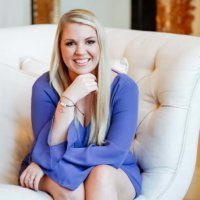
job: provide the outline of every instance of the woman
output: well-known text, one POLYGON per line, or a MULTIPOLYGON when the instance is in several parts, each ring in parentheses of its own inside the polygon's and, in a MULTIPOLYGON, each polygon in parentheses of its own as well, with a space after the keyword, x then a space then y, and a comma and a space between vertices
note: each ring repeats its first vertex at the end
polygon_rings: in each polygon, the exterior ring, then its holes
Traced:
POLYGON ((65 14, 61 17, 56 34, 50 72, 42 75, 34 84, 32 94, 32 123, 35 139, 32 151, 23 162, 20 177, 20 184, 24 187, 48 192, 55 199, 79 199, 96 200, 100 199, 125 200, 133 199, 140 194, 141 188, 141 176, 133 154, 129 149, 134 138, 136 129, 138 109, 138 89, 134 81, 127 76, 123 74, 112 72, 109 66, 103 29, 93 14, 86 10, 76 9, 65 14))

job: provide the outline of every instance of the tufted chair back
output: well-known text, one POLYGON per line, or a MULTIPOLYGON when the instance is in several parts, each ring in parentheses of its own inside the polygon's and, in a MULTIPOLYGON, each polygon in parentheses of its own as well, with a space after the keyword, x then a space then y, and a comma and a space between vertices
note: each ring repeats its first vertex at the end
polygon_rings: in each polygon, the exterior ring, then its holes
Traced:
MULTIPOLYGON (((128 74, 137 82, 139 89, 139 114, 138 125, 135 139, 132 148, 135 154, 141 170, 143 182, 142 189, 142 195, 137 198, 137 200, 179 200, 183 199, 191 182, 196 160, 200 122, 200 38, 188 36, 163 33, 147 32, 106 28, 108 39, 110 56, 114 59, 127 58, 129 65, 129 69, 128 74)), ((12 68, 19 69, 20 59, 29 56, 46 63, 49 65, 56 25, 35 25, 32 26, 2 29, 0 32, 0 63, 4 63, 8 65, 12 68)), ((19 101, 17 105, 21 105, 26 105, 25 100, 30 99, 30 93, 25 92, 30 89, 36 78, 31 78, 23 74, 23 79, 17 71, 17 77, 13 70, 9 69, 12 73, 12 81, 16 77, 21 79, 20 84, 23 90, 17 98, 9 103, 4 103, 4 109, 6 114, 11 105, 19 101), (21 98, 26 94, 26 98, 21 98)), ((18 160, 12 161, 12 165, 6 165, 4 161, 0 171, 0 181, 6 183, 16 183, 16 181, 6 181, 1 175, 19 169, 19 165, 22 158, 22 155, 18 160), (7 170, 13 167, 15 170, 7 170)), ((25 133, 23 139, 12 142, 17 146, 25 151, 28 151, 26 144, 30 144, 30 131, 25 133)), ((30 103, 22 109, 17 106, 18 117, 21 111, 27 117, 30 124, 30 103)), ((8 127, 4 122, 4 136, 10 134, 10 127, 13 126, 12 133, 13 134, 18 123, 11 125, 12 116, 8 127)), ((10 156, 9 149, 3 153, 6 159, 10 156)), ((0 116, 7 120, 8 122, 8 117, 0 116)), ((18 176, 9 173, 9 176, 18 176)), ((11 150, 15 152, 15 147, 11 150)))
POLYGON ((200 38, 187 36, 151 32, 131 31, 122 30, 124 31, 109 30, 108 34, 112 56, 117 57, 123 56, 127 58, 129 62, 129 75, 138 83, 140 94, 139 117, 136 138, 133 144, 133 148, 142 171, 143 183, 143 198, 157 200, 178 200, 183 198, 191 181, 195 165, 196 156, 200 123, 200 38))

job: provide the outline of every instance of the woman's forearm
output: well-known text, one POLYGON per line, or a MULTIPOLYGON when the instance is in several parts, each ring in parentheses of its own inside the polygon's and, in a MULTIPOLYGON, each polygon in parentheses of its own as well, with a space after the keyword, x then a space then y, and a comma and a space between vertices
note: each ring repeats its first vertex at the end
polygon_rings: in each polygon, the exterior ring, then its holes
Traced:
POLYGON ((54 118, 54 120, 52 128, 50 144, 53 145, 58 144, 62 142, 67 140, 67 131, 69 126, 74 118, 74 108, 73 103, 69 100, 65 98, 61 97, 61 99, 58 104, 56 110, 54 118), (62 104, 65 104, 69 106, 65 106, 62 104))

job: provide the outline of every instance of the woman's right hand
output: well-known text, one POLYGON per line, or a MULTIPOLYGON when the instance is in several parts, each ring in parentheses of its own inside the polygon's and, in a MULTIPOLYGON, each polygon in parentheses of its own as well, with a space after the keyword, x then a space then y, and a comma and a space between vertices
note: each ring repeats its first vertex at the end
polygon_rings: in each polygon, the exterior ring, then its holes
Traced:
POLYGON ((25 187, 36 190, 36 192, 39 188, 39 183, 41 179, 44 175, 44 173, 38 164, 37 164, 33 162, 31 163, 27 166, 27 167, 22 173, 20 177, 20 183, 22 187, 25 187))
POLYGON ((97 83, 95 75, 88 73, 89 74, 85 74, 77 76, 75 80, 72 83, 63 93, 63 95, 69 98, 75 103, 79 101, 81 99, 86 96, 90 93, 94 91, 97 91, 98 89, 97 83))

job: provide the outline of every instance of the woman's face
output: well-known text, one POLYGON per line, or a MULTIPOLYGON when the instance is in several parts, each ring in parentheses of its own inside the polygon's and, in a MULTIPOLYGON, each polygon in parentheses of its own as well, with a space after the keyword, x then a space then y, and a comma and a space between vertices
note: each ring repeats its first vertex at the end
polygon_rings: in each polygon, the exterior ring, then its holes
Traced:
POLYGON ((70 78, 73 80, 79 75, 89 73, 95 73, 95 70, 99 62, 100 52, 99 44, 98 43, 96 31, 90 26, 78 23, 66 23, 63 28, 60 45, 61 53, 63 60, 69 71, 70 78))

